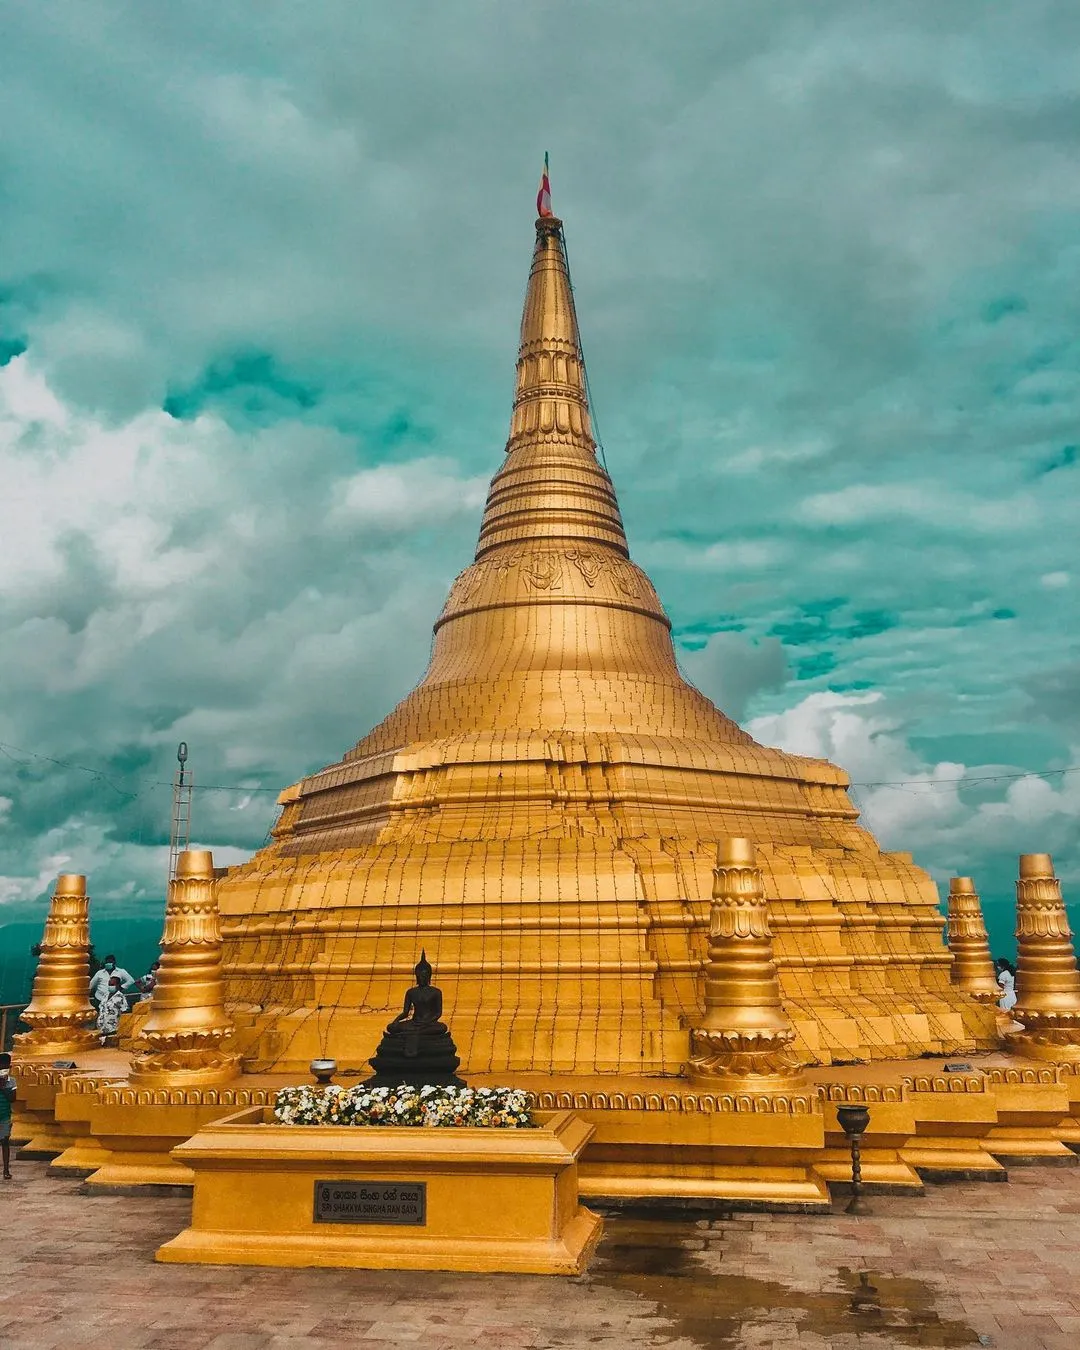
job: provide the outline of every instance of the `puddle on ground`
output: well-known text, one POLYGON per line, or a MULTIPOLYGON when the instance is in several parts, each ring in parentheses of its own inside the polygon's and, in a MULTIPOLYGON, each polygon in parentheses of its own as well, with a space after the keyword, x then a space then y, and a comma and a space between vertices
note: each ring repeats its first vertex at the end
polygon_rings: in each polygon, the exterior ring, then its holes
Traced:
POLYGON ((685 1221, 653 1220, 643 1224, 613 1221, 587 1278, 592 1283, 638 1295, 657 1304, 657 1315, 671 1321, 672 1338, 684 1337, 706 1350, 725 1350, 738 1345, 742 1332, 774 1326, 777 1336, 788 1333, 793 1343, 801 1332, 826 1338, 863 1333, 886 1338, 898 1346, 962 1347, 986 1344, 969 1325, 939 1316, 934 1307, 938 1293, 921 1280, 881 1275, 873 1271, 839 1267, 832 1278, 834 1290, 817 1292, 792 1289, 777 1281, 759 1279, 711 1270, 704 1257, 707 1249, 723 1250, 724 1240, 718 1232, 690 1227, 685 1221))

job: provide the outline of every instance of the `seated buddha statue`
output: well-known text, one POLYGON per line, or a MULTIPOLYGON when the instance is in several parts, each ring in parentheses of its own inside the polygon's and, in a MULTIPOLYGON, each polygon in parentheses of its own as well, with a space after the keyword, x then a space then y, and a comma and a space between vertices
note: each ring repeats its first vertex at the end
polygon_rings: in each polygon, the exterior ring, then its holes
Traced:
POLYGON ((364 1085, 394 1087, 403 1084, 419 1087, 427 1085, 465 1085, 455 1074, 460 1062, 448 1028, 441 1020, 443 1005, 442 992, 431 983, 433 970, 423 950, 415 970, 416 984, 405 993, 402 1011, 387 1027, 374 1057, 369 1061, 376 1073, 364 1085))

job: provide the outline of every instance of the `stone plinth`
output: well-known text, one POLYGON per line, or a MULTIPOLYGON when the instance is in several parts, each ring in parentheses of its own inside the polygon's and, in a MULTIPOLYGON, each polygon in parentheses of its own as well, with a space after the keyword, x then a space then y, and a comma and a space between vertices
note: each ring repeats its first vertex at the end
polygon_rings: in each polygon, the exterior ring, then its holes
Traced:
POLYGON ((196 1177, 191 1226, 158 1250, 156 1259, 167 1262, 572 1274, 583 1271, 602 1230, 602 1219, 579 1205, 577 1160, 594 1130, 568 1110, 541 1115, 538 1129, 300 1126, 275 1124, 270 1108, 253 1108, 208 1125, 173 1153, 196 1177), (317 1198, 325 1182, 332 1192, 361 1184, 372 1192, 384 1185, 423 1189, 423 1223, 317 1221, 317 1198))

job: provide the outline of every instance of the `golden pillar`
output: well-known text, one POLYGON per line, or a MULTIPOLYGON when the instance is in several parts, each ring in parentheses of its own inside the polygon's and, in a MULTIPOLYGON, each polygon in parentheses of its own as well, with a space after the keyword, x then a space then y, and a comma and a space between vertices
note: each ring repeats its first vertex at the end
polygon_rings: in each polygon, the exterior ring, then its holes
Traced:
POLYGON ((141 1035, 149 1050, 132 1061, 132 1079, 148 1086, 212 1085, 229 1081, 239 1073, 239 1057, 223 1048, 234 1027, 224 1008, 220 921, 214 885, 213 854, 207 850, 187 850, 179 855, 175 879, 169 884, 159 973, 141 1035))
POLYGON ((95 1030, 96 1013, 89 1000, 89 899, 86 892, 86 877, 78 874, 59 875, 50 903, 30 1003, 21 1016, 32 1029, 14 1039, 20 1056, 32 1057, 69 1055, 99 1047, 95 1030))
POLYGON ((699 1025, 692 1030, 689 1073, 692 1078, 736 1077, 746 1080, 763 1079, 762 1088, 793 1080, 798 1067, 791 1047, 796 1034, 781 1002, 762 876, 751 840, 729 837, 718 844, 713 886, 708 957, 705 974, 705 1014, 699 1025))
POLYGON ((1017 1052, 1037 1058, 1074 1062, 1080 1060, 1080 977, 1062 893, 1049 853, 1020 855, 1017 888, 1017 927, 1018 960, 1016 982, 1017 1002, 1011 1013, 1024 1029, 1009 1040, 1017 1052))
POLYGON ((997 980, 979 896, 970 877, 952 877, 949 884, 947 916, 948 945, 953 957, 952 981, 979 1003, 997 1005, 1001 992, 997 980))

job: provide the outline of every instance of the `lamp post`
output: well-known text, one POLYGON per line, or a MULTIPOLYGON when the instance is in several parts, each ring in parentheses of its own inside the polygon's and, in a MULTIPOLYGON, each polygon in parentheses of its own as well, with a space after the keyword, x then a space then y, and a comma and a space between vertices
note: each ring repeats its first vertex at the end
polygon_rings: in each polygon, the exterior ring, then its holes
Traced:
POLYGON ((869 1110, 865 1106, 849 1105, 842 1105, 837 1108, 838 1123, 850 1143, 852 1166, 852 1196, 846 1208, 846 1213, 858 1215, 868 1213, 863 1200, 861 1166, 861 1138, 868 1127, 870 1118, 869 1110))

